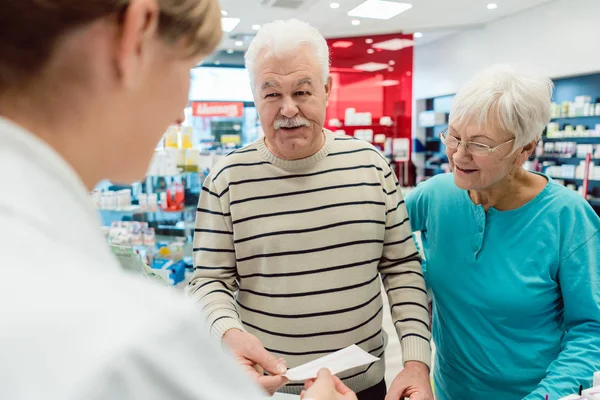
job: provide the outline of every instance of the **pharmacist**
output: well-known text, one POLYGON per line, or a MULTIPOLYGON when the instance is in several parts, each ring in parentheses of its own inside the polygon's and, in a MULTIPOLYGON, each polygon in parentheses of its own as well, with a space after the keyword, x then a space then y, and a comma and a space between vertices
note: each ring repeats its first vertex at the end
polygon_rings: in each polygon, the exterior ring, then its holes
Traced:
MULTIPOLYGON (((389 398, 396 400, 404 396, 417 400, 432 400, 429 376, 430 348, 429 318, 425 288, 419 256, 412 238, 406 210, 395 176, 384 157, 370 144, 323 130, 331 83, 327 42, 316 29, 298 19, 265 24, 251 44, 246 55, 256 105, 265 136, 247 147, 231 154, 215 166, 205 181, 199 204, 194 243, 195 274, 188 288, 205 311, 213 334, 234 350, 242 364, 258 367, 258 372, 248 368, 265 388, 299 394, 303 383, 289 382, 278 375, 278 368, 294 367, 355 343, 377 357, 383 356, 387 340, 382 328, 383 309, 380 276, 389 297, 392 315, 402 347, 405 367, 391 384, 389 398), (272 375, 262 376, 261 367, 272 375)), ((374 364, 345 372, 340 377, 361 399, 382 400, 386 397, 385 364, 382 358, 374 364)))
POLYGON ((550 119, 551 81, 547 78, 518 71, 506 66, 498 66, 485 71, 475 77, 460 90, 453 101, 448 128, 441 135, 452 170, 452 174, 438 175, 419 185, 406 199, 413 230, 422 232, 423 246, 427 260, 426 273, 428 285, 433 295, 433 334, 437 349, 434 373, 435 392, 439 400, 472 399, 501 400, 530 400, 557 399, 577 391, 580 385, 591 387, 593 372, 600 370, 600 219, 582 196, 542 174, 529 172, 523 168, 550 119))
MULTIPOLYGON (((192 301, 122 273, 101 234, 89 192, 103 177, 118 182, 130 182, 143 176, 158 138, 186 104, 190 68, 215 48, 221 38, 220 11, 216 0, 95 0, 22 0, 3 2, 0 17, 0 247, 0 399, 14 400, 29 399, 63 400, 86 399, 259 399, 265 395, 222 351, 220 345, 209 340, 192 301)), ((323 372, 316 390, 309 390, 306 397, 331 400, 342 398, 332 377, 323 372)), ((355 396, 339 385, 348 400, 355 396)))

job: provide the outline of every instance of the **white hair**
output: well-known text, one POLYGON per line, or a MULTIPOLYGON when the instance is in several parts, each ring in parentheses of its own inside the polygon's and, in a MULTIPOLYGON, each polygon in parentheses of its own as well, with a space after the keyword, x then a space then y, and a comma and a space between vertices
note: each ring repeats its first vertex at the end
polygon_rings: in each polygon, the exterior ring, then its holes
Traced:
POLYGON ((245 55, 245 64, 250 76, 250 80, 253 91, 255 82, 255 67, 259 55, 263 57, 273 56, 285 56, 291 53, 297 52, 298 48, 306 44, 311 47, 321 68, 321 75, 324 84, 329 76, 329 65, 330 61, 328 44, 325 39, 318 30, 307 23, 296 19, 290 19, 285 21, 281 20, 266 24, 261 28, 251 43, 245 55))
POLYGON ((452 104, 449 119, 450 124, 464 124, 475 123, 481 129, 492 127, 498 128, 515 135, 513 150, 540 139, 544 129, 550 121, 550 113, 553 84, 551 80, 546 77, 519 71, 508 65, 497 65, 481 72, 459 90, 452 104))

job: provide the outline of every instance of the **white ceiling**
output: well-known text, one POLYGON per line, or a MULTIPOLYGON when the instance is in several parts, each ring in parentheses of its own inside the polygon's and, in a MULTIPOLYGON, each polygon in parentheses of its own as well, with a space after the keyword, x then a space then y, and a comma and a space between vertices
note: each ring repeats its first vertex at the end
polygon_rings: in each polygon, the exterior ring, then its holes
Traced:
POLYGON ((415 40, 417 46, 462 30, 483 25, 497 19, 556 0, 390 0, 410 3, 414 6, 409 10, 388 20, 361 19, 360 26, 352 26, 351 21, 356 18, 347 16, 347 12, 361 4, 365 0, 220 0, 222 8, 231 16, 242 20, 233 32, 224 34, 224 39, 220 47, 222 50, 231 49, 244 52, 255 31, 251 27, 256 24, 262 24, 279 19, 297 18, 308 22, 319 29, 326 38, 402 32, 406 33, 423 32, 423 37, 415 40), (236 39, 230 36, 247 34, 243 46, 235 47, 236 39), (299 8, 286 8, 274 6, 277 3, 300 4, 299 8), (495 2, 499 7, 494 10, 488 10, 487 3, 495 2), (340 4, 339 9, 332 9, 329 4, 334 1, 340 4))

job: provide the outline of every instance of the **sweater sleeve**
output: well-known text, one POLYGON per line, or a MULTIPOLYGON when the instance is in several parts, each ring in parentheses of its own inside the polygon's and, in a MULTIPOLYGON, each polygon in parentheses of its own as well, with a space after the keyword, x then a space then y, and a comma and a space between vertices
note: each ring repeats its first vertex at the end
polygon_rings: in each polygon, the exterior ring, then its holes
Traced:
POLYGON ((405 203, 403 199, 394 174, 390 169, 385 179, 386 203, 387 207, 386 218, 385 238, 382 258, 379 265, 379 270, 390 304, 392 318, 402 346, 404 361, 419 361, 429 366, 431 358, 429 318, 429 314, 425 284, 421 268, 421 259, 414 243, 405 203))
POLYGON ((197 211, 193 244, 194 260, 194 272, 186 292, 194 297, 205 314, 207 324, 212 335, 220 339, 229 329, 238 329, 244 331, 240 318, 235 305, 234 294, 238 289, 237 282, 237 270, 231 218, 228 205, 224 203, 214 182, 211 175, 205 179, 197 211))
POLYGON ((600 232, 596 232, 591 238, 577 248, 560 263, 558 277, 563 299, 564 309, 564 327, 565 331, 559 356, 548 368, 546 376, 534 391, 523 400, 543 400, 547 393, 551 399, 557 399, 577 392, 581 384, 585 389, 591 386, 593 373, 600 370, 600 232))

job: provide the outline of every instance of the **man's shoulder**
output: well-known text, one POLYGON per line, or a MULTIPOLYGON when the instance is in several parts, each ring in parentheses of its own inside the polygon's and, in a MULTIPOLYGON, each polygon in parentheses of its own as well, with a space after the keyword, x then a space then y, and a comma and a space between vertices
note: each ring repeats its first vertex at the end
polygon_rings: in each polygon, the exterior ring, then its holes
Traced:
POLYGON ((389 165, 388 161, 381 151, 370 143, 347 135, 342 134, 330 133, 332 136, 332 140, 333 144, 329 156, 342 156, 346 155, 352 158, 353 161, 357 163, 368 161, 373 163, 389 165))
POLYGON ((258 149, 258 141, 250 144, 240 149, 231 152, 219 160, 211 169, 209 176, 210 180, 214 181, 226 171, 240 167, 268 164, 261 156, 258 149))

